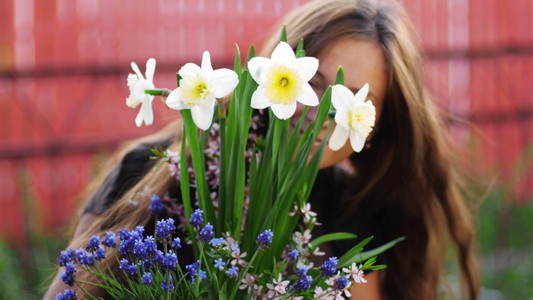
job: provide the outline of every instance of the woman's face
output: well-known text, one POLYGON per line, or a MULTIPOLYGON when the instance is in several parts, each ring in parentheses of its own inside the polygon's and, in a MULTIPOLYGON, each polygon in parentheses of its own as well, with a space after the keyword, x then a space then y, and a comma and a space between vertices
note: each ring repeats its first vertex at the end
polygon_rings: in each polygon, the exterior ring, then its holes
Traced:
MULTIPOLYGON (((342 65, 344 71, 345 81, 344 85, 350 89, 353 93, 357 92, 365 83, 369 83, 369 93, 367 97, 373 103, 376 108, 376 123, 381 113, 387 85, 386 63, 384 55, 380 46, 376 43, 352 38, 342 38, 332 42, 319 52, 317 56, 319 60, 319 70, 310 82, 311 85, 320 98, 331 84, 334 86, 338 68, 342 65)), ((351 147, 348 140, 344 147, 336 151, 331 150, 327 145, 324 150, 321 163, 320 168, 331 166, 349 157, 354 151, 351 147)), ((326 122, 319 134, 314 149, 323 140, 327 132, 328 122, 326 122)), ((318 106, 310 108, 306 116, 307 122, 314 121, 318 106)), ((295 117, 291 118, 291 124, 296 124, 303 110, 303 105, 299 104, 295 117)), ((367 142, 372 138, 372 132, 367 139, 367 142)), ((334 126, 330 134, 333 132, 334 126)))

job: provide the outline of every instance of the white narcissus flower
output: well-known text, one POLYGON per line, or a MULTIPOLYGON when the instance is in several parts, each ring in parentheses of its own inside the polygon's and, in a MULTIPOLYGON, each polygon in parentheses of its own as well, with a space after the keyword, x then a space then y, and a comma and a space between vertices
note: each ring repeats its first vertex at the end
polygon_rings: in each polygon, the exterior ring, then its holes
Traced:
POLYGON ((318 69, 319 64, 317 58, 309 57, 296 58, 295 54, 291 47, 285 42, 280 42, 274 50, 270 59, 262 57, 254 57, 248 63, 248 68, 252 77, 259 85, 257 89, 252 96, 251 102, 251 106, 256 109, 262 109, 270 107, 275 115, 280 119, 287 119, 294 115, 297 106, 296 101, 308 106, 315 106, 319 104, 318 97, 311 87, 308 82, 314 76, 318 69))
POLYGON ((179 110, 186 109, 191 109, 192 117, 197 127, 203 130, 207 130, 210 126, 213 118, 216 98, 221 98, 232 92, 239 82, 237 74, 233 71, 225 68, 213 70, 211 63, 209 51, 205 51, 202 60, 201 67, 193 63, 187 63, 180 69, 178 73, 181 77, 178 88, 171 92, 166 101, 167 107, 179 110))
POLYGON ((127 80, 127 84, 130 90, 130 94, 126 101, 126 105, 129 107, 134 108, 141 104, 141 108, 135 120, 136 126, 139 128, 144 120, 145 125, 151 125, 153 122, 153 117, 152 102, 155 96, 151 95, 145 94, 145 90, 150 89, 154 89, 153 78, 157 61, 153 58, 149 58, 146 64, 146 79, 142 74, 139 68, 135 62, 130 63, 135 74, 129 74, 127 80))
POLYGON ((371 101, 365 101, 370 87, 366 83, 355 95, 346 87, 342 85, 336 85, 332 87, 332 103, 336 110, 335 121, 337 124, 333 133, 329 141, 329 147, 335 151, 343 147, 349 137, 351 145, 354 151, 360 152, 365 144, 365 140, 372 130, 375 124, 376 112, 375 108, 371 101))

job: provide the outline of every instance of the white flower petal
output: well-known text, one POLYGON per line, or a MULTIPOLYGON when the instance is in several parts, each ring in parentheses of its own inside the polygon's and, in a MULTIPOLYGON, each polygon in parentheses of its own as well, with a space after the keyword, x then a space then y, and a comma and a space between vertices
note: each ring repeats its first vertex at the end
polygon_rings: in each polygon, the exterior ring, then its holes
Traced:
POLYGON ((198 128, 199 128, 205 131, 206 130, 210 127, 212 122, 214 111, 214 105, 204 107, 196 106, 192 106, 191 108, 191 112, 193 120, 198 128))
POLYGON ((142 118, 144 121, 145 125, 152 125, 153 123, 153 113, 151 100, 150 102, 144 103, 142 105, 139 113, 142 114, 142 118))
POLYGON ((337 124, 347 129, 349 128, 349 123, 350 121, 349 116, 349 112, 344 110, 337 110, 337 111, 334 118, 336 123, 337 124))
POLYGON ((315 75, 317 71, 319 66, 319 60, 313 57, 300 57, 302 58, 297 58, 295 62, 294 61, 295 69, 297 69, 298 70, 300 77, 303 81, 307 82, 312 79, 315 75))
POLYGON ((292 63, 290 64, 294 63, 295 59, 296 59, 295 54, 293 50, 288 43, 284 42, 280 42, 276 47, 272 53, 271 60, 277 62, 292 63))
POLYGON ((187 74, 192 71, 197 72, 201 72, 201 68, 197 65, 193 63, 186 63, 178 72, 179 75, 183 78, 187 77, 187 74))
POLYGON ((369 86, 368 83, 364 83, 366 84, 355 94, 355 103, 364 102, 367 98, 369 90, 369 86))
POLYGON ((188 107, 180 100, 179 95, 178 89, 174 89, 169 95, 166 100, 166 105, 170 108, 178 110, 184 109, 188 109, 190 107, 188 107))
POLYGON ((274 114, 280 119, 284 120, 289 118, 293 116, 296 110, 297 105, 296 102, 294 102, 287 105, 279 104, 273 104, 272 103, 271 108, 274 114))
POLYGON ((144 78, 139 68, 135 62, 131 62, 131 66, 134 71, 136 74, 139 80, 140 79, 144 79, 144 78))
POLYGON ((146 80, 142 79, 137 83, 134 89, 134 94, 136 98, 140 101, 144 103, 145 102, 150 101, 154 99, 154 96, 145 93, 145 90, 154 88, 154 85, 150 82, 146 80))
POLYGON ((215 91, 215 98, 221 98, 227 95, 234 90, 239 82, 237 74, 233 70, 222 68, 223 69, 218 69, 213 72, 213 75, 210 83, 211 83, 212 87, 215 91))
POLYGON ((143 115, 142 110, 139 110, 139 112, 136 117, 135 122, 136 126, 139 127, 142 125, 143 119, 143 115))
POLYGON ((210 73, 214 71, 213 70, 211 63, 210 55, 208 51, 204 51, 201 65, 201 69, 210 73))
POLYGON ((156 60, 153 58, 149 58, 146 64, 146 80, 153 82, 154 72, 155 74, 156 60))
POLYGON ((329 140, 328 147, 334 151, 336 151, 343 147, 347 140, 349 135, 349 131, 344 128, 344 127, 337 125, 334 130, 329 140))
POLYGON ((251 101, 251 107, 257 109, 263 109, 268 107, 272 105, 270 101, 266 96, 264 92, 264 90, 260 85, 254 93, 253 93, 251 101))
POLYGON ((259 84, 262 80, 263 82, 263 77, 265 77, 271 65, 271 63, 270 59, 262 57, 253 57, 248 63, 248 69, 252 78, 259 84))
POLYGON ((310 106, 316 106, 319 104, 319 100, 317 95, 312 88, 308 83, 306 83, 302 86, 302 90, 303 92, 299 97, 298 95, 297 101, 305 105, 310 106))
POLYGON ((337 84, 332 87, 332 103, 334 107, 337 111, 342 110, 351 110, 354 106, 354 95, 346 86, 337 84))
POLYGON ((356 130, 350 130, 349 136, 350 138, 350 142, 352 147, 355 152, 360 152, 363 148, 365 143, 366 137, 362 137, 358 134, 356 130))

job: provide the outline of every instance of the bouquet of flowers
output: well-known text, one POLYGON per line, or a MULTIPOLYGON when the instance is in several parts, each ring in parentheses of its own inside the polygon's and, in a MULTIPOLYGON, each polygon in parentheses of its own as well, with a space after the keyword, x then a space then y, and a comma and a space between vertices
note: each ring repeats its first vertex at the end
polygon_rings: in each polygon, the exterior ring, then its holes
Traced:
MULTIPOLYGON (((333 149, 340 149, 349 138, 354 151, 360 151, 375 122, 375 108, 367 98, 368 84, 355 94, 343 86, 343 70, 339 69, 336 85, 328 89, 320 101, 308 83, 318 69, 318 59, 305 56, 302 40, 295 51, 286 43, 286 33, 283 29, 280 42, 269 58, 254 57, 254 47, 250 49, 246 69, 242 69, 240 54, 237 46, 234 70, 212 68, 209 53, 205 52, 200 66, 190 63, 183 66, 177 74, 178 87, 174 90, 156 89, 153 83, 155 59, 148 59, 145 78, 135 63, 131 65, 135 73, 127 77, 131 94, 126 103, 131 107, 141 106, 135 121, 137 126, 153 123, 152 102, 156 95, 163 95, 169 108, 180 110, 184 126, 180 152, 152 150, 161 163, 168 163, 172 174, 180 179, 186 241, 175 237, 176 225, 173 218, 158 220, 153 233, 147 233, 142 226, 117 232, 108 232, 105 237, 93 236, 85 249, 62 251, 58 264, 65 269, 59 276, 68 285, 77 285, 84 294, 83 298, 97 299, 83 288, 84 284, 94 285, 106 290, 115 299, 340 299, 343 294, 349 297, 349 289, 352 284, 364 283, 363 270, 379 270, 385 266, 375 265, 376 255, 393 246, 399 239, 364 253, 363 248, 373 237, 365 239, 339 258, 330 257, 320 266, 314 266, 313 258, 325 254, 319 250, 320 244, 336 240, 356 238, 352 233, 327 234, 313 239, 310 232, 317 225, 316 214, 307 203, 328 137, 315 144, 320 130, 327 120, 331 131, 333 114, 337 125, 328 145, 333 149), (266 134, 256 138, 250 146, 246 138, 254 124, 252 109, 265 109, 270 107, 266 134), (180 264, 180 248, 192 247, 196 261, 180 264), (306 106, 294 129, 288 124, 296 109, 296 101, 306 106), (303 128, 303 121, 309 107, 319 105, 315 121, 303 128), (94 276, 94 282, 82 282, 75 278, 77 267, 94 276), (208 138, 214 129, 218 130, 217 151, 209 152, 208 138), (209 160, 217 160, 216 181, 208 180, 209 160), (108 259, 117 259, 123 274, 115 274, 109 269, 108 259), (229 108, 223 98, 232 92, 229 108)), ((161 215, 163 208, 159 195, 152 195, 151 211, 155 216, 161 215)), ((56 299, 76 299, 75 291, 68 289, 56 299)))

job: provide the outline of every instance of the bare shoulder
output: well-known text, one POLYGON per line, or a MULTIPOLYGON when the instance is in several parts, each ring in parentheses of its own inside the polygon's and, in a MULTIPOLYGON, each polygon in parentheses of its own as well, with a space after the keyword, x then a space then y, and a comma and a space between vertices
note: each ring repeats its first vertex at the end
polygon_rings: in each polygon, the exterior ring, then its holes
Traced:
POLYGON ((381 300, 379 288, 379 282, 381 275, 382 271, 373 271, 364 277, 368 282, 360 284, 356 283, 350 288, 351 295, 351 299, 356 300, 354 299, 377 300, 381 300))

